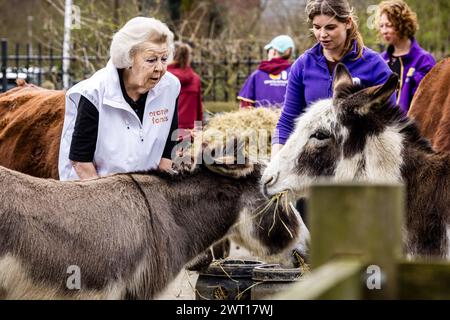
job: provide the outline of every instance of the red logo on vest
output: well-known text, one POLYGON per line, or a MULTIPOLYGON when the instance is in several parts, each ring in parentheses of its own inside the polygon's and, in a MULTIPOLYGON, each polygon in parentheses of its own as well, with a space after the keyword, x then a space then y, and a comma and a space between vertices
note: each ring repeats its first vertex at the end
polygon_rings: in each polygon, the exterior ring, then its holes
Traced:
POLYGON ((168 121, 168 116, 167 116, 169 111, 167 108, 163 108, 161 109, 149 112, 150 119, 151 117, 152 124, 160 124, 164 122, 168 121))

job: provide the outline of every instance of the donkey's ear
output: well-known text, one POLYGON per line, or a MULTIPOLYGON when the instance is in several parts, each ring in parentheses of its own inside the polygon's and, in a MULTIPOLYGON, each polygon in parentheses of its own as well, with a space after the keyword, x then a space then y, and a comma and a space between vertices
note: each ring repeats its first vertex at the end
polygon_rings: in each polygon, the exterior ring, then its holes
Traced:
POLYGON ((338 63, 335 68, 335 71, 333 81, 333 97, 334 99, 339 96, 340 92, 344 89, 352 85, 353 85, 352 77, 345 65, 341 63, 338 63))
POLYGON ((254 172, 255 168, 254 163, 248 161, 243 164, 219 164, 215 163, 211 165, 205 164, 206 167, 211 171, 219 174, 225 176, 237 179, 245 177, 254 172))
POLYGON ((372 100, 371 98, 372 105, 382 105, 386 103, 394 93, 398 86, 398 75, 394 72, 383 85, 378 87, 372 94, 372 100))
POLYGON ((397 74, 393 73, 384 84, 370 87, 362 90, 361 93, 366 96, 364 104, 363 102, 359 107, 357 111, 361 114, 366 114, 372 110, 377 110, 381 107, 385 105, 397 88, 398 84, 398 78, 397 74))
POLYGON ((225 176, 236 178, 244 177, 250 174, 254 171, 254 164, 249 159, 245 151, 245 142, 237 137, 233 137, 229 143, 223 144, 217 144, 215 147, 216 152, 211 153, 211 159, 209 159, 207 154, 205 158, 205 165, 209 170, 225 176), (207 161, 212 160, 214 161, 207 161))

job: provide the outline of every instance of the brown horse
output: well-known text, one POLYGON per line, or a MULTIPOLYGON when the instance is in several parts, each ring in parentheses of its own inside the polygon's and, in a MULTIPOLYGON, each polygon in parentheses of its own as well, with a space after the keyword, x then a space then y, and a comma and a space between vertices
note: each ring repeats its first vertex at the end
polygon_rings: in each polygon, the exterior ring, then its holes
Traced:
POLYGON ((65 92, 61 91, 44 89, 34 86, 24 84, 0 95, 0 165, 21 172, 37 177, 58 179, 58 162, 59 148, 64 116, 65 92))
POLYGON ((422 135, 430 140, 435 151, 445 151, 450 152, 450 62, 450 58, 446 58, 435 66, 426 76, 420 84, 416 92, 409 111, 408 116, 415 119, 418 122, 422 135))

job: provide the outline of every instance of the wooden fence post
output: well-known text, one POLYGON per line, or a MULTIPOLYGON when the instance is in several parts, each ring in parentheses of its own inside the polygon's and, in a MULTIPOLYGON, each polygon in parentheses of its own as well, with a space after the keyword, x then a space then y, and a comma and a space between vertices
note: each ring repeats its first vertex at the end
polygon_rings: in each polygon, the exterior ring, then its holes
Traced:
POLYGON ((309 204, 309 216, 311 237, 310 258, 312 272, 288 290, 271 298, 278 299, 394 299, 399 298, 398 283, 398 261, 403 253, 402 234, 404 203, 404 187, 396 184, 372 184, 350 183, 345 184, 319 183, 311 186, 309 204))
MULTIPOLYGON (((367 298, 378 298, 393 299, 397 297, 396 274, 396 263, 402 254, 402 233, 404 205, 404 193, 402 185, 374 184, 340 184, 323 183, 312 186, 311 191, 310 203, 311 239, 311 264, 313 269, 335 258, 346 256, 358 256, 366 263, 373 266, 369 271, 375 274, 378 266, 382 273, 381 289, 364 290, 367 298)), ((363 279, 363 289, 368 283, 363 279)), ((368 278, 373 274, 367 273, 368 278)))

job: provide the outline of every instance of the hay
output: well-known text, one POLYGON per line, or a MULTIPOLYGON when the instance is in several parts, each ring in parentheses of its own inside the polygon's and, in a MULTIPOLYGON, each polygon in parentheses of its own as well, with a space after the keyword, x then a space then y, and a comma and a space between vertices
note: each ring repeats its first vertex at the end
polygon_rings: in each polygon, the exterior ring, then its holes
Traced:
POLYGON ((182 171, 190 171, 198 161, 199 157, 203 157, 205 148, 210 151, 215 150, 224 154, 234 156, 238 165, 242 159, 255 163, 266 162, 270 160, 272 135, 282 111, 278 109, 260 108, 254 108, 252 109, 243 109, 236 111, 223 113, 212 116, 204 127, 197 127, 190 132, 191 136, 183 137, 183 141, 179 145, 177 155, 173 160, 176 167, 182 171), (227 153, 233 151, 235 140, 243 144, 243 152, 227 153))
POLYGON ((268 160, 270 157, 272 135, 281 113, 280 109, 258 108, 244 109, 236 111, 218 114, 211 118, 203 131, 203 141, 210 145, 222 144, 229 143, 232 139, 236 138, 245 143, 245 153, 251 160, 268 160))

